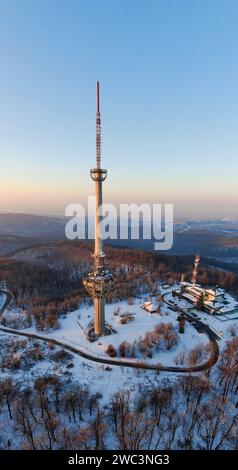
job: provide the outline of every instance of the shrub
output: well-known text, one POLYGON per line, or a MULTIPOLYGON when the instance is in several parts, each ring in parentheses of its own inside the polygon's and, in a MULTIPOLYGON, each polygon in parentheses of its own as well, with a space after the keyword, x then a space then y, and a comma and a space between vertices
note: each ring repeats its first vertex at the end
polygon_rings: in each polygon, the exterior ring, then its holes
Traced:
POLYGON ((117 353, 113 345, 109 344, 106 349, 106 351, 105 351, 108 356, 113 357, 117 356, 117 353))

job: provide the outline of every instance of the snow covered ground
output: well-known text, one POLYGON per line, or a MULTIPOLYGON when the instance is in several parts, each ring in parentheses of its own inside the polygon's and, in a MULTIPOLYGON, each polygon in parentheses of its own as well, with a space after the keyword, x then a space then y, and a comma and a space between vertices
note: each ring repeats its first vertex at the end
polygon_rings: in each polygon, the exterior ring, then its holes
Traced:
MULTIPOLYGON (((107 345, 111 344, 117 349, 122 342, 126 341, 130 343, 140 339, 146 332, 153 331, 154 327, 160 323, 171 323, 178 333, 177 313, 170 311, 165 307, 161 309, 161 314, 151 314, 141 309, 142 300, 136 299, 134 304, 130 305, 125 301, 118 302, 113 304, 106 305, 106 321, 110 323, 117 333, 100 338, 97 342, 89 343, 84 332, 80 326, 86 328, 90 320, 93 319, 93 306, 88 306, 81 307, 74 312, 67 314, 66 318, 61 320, 61 328, 52 332, 49 336, 59 339, 67 340, 71 344, 84 347, 87 350, 105 357, 108 357, 105 351, 107 345), (119 315, 115 316, 114 313, 120 307, 120 313, 127 312, 134 315, 134 320, 130 321, 126 325, 119 324, 119 315)), ((178 353, 183 353, 185 354, 195 347, 202 344, 207 344, 208 340, 205 334, 199 334, 191 325, 187 324, 185 328, 184 334, 178 334, 178 340, 178 344, 172 350, 160 350, 154 354, 150 362, 154 363, 159 362, 164 365, 174 365, 174 360, 178 353)))
MULTIPOLYGON (((107 344, 113 344, 116 349, 124 341, 131 343, 144 335, 147 331, 153 331, 154 327, 160 323, 171 323, 176 330, 178 334, 178 343, 173 349, 156 351, 151 359, 140 357, 146 361, 171 366, 175 365, 175 359, 178 354, 185 355, 193 348, 202 344, 205 348, 208 343, 208 338, 203 334, 198 334, 191 324, 186 325, 184 334, 178 333, 177 313, 168 310, 167 306, 161 307, 161 313, 150 314, 141 309, 142 300, 135 299, 134 305, 130 305, 125 301, 106 305, 106 319, 118 333, 104 337, 93 343, 89 343, 82 328, 86 328, 93 316, 93 306, 84 305, 74 312, 68 313, 65 317, 60 319, 60 328, 48 333, 47 336, 65 341, 70 344, 82 347, 90 352, 104 357, 108 357, 105 351, 107 344), (115 310, 120 307, 120 313, 128 312, 134 315, 134 319, 125 325, 119 324, 119 316, 114 315, 115 310)), ((177 380, 173 374, 164 372, 159 374, 158 372, 115 366, 108 367, 82 358, 72 353, 71 366, 69 370, 66 364, 46 359, 50 356, 47 344, 43 346, 44 357, 29 368, 24 370, 18 369, 11 371, 11 375, 18 382, 31 385, 35 378, 42 375, 53 374, 65 376, 69 375, 83 385, 87 385, 93 393, 103 393, 103 403, 107 403, 111 396, 118 390, 127 388, 136 393, 140 387, 145 388, 155 384, 177 380)), ((36 332, 35 327, 24 329, 24 332, 36 332)), ((10 372, 5 370, 4 375, 10 372)), ((8 336, 10 342, 10 335, 2 334, 8 336)))
MULTIPOLYGON (((113 394, 121 390, 127 389, 131 391, 132 396, 137 394, 140 389, 150 388, 159 384, 167 384, 178 379, 174 374, 164 373, 160 374, 154 371, 114 366, 106 367, 108 366, 84 359, 76 354, 70 353, 68 360, 55 360, 51 357, 62 349, 56 347, 52 353, 47 344, 37 341, 27 340, 26 347, 13 354, 14 357, 23 358, 35 346, 41 350, 43 357, 34 361, 30 365, 26 366, 22 365, 18 368, 1 368, 0 377, 2 379, 9 377, 23 390, 27 387, 32 388, 37 378, 51 375, 60 377, 67 388, 67 383, 74 381, 79 384, 88 388, 92 394, 99 394, 101 397, 100 403, 103 406, 108 404, 113 394)), ((0 332, 1 350, 0 360, 5 360, 10 351, 14 351, 14 346, 19 338, 5 333, 0 332)))
MULTIPOLYGON (((84 305, 74 312, 68 313, 65 317, 60 319, 60 328, 49 332, 46 336, 65 341, 70 344, 80 346, 89 351, 104 357, 108 357, 104 349, 109 344, 113 344, 116 349, 124 341, 131 343, 144 335, 147 331, 153 331, 154 327, 160 323, 171 323, 176 330, 178 334, 178 344, 170 350, 159 350, 154 353, 152 359, 140 357, 144 360, 165 365, 175 365, 175 358, 180 353, 186 355, 193 348, 201 344, 205 347, 208 343, 208 339, 205 334, 199 335, 191 325, 186 325, 184 334, 178 333, 177 313, 168 310, 167 306, 161 307, 161 314, 150 314, 141 309, 142 300, 135 299, 135 303, 131 306, 125 301, 106 305, 106 319, 118 333, 104 337, 93 343, 89 343, 82 328, 86 328, 89 322, 93 317, 93 306, 84 305), (134 319, 125 325, 119 324, 119 316, 114 315, 115 310, 120 307, 120 313, 128 312, 134 315, 134 319)), ((10 374, 17 382, 22 382, 24 386, 31 385, 37 376, 54 374, 65 376, 69 375, 83 385, 87 385, 92 392, 99 393, 103 392, 103 402, 107 403, 111 395, 120 389, 128 388, 132 391, 138 392, 138 388, 155 385, 162 381, 175 380, 175 376, 170 373, 160 373, 152 371, 140 370, 117 366, 108 367, 82 358, 72 353, 71 368, 67 369, 67 364, 51 361, 50 352, 47 345, 43 345, 43 358, 34 362, 30 367, 11 369, 10 374)), ((0 338, 8 337, 8 341, 14 341, 18 339, 0 332, 0 338)), ((35 326, 23 330, 25 332, 35 332, 35 326)), ((5 369, 0 375, 9 375, 9 370, 5 369)), ((24 356, 26 350, 19 353, 24 356)), ((6 344, 6 355, 9 349, 6 344)), ((31 345, 32 341, 27 341, 31 345)))
MULTIPOLYGON (((171 323, 176 330, 178 334, 178 344, 170 350, 164 349, 154 352, 152 359, 147 358, 143 360, 170 366, 174 366, 178 355, 188 355, 190 350, 200 345, 205 349, 208 344, 208 339, 206 335, 197 332, 193 325, 186 322, 184 334, 179 334, 178 329, 177 313, 169 309, 166 304, 162 304, 160 314, 150 314, 141 309, 142 299, 135 299, 134 304, 129 306, 126 300, 112 304, 106 305, 106 319, 118 333, 104 337, 93 343, 89 343, 83 330, 93 318, 93 306, 82 305, 79 309, 66 315, 60 319, 60 328, 47 333, 43 332, 42 335, 62 340, 70 344, 82 347, 87 350, 103 357, 108 357, 105 351, 107 345, 112 344, 116 349, 124 341, 131 343, 144 335, 147 331, 153 331, 154 327, 160 323, 171 323), (124 325, 118 323, 119 316, 113 314, 120 306, 120 313, 130 312, 135 318, 124 325)), ((112 395, 118 390, 127 388, 136 393, 141 387, 144 389, 160 383, 176 381, 178 375, 167 372, 159 372, 115 366, 108 367, 85 359, 71 352, 71 359, 65 362, 55 361, 49 358, 51 353, 47 344, 43 346, 43 357, 29 367, 11 370, 10 375, 18 382, 31 385, 37 376, 54 374, 60 376, 69 376, 82 384, 88 386, 93 393, 103 393, 102 401, 106 404, 112 395), (69 369, 69 361, 71 364, 69 369)), ((194 310, 203 321, 213 328, 215 332, 222 332, 219 347, 224 347, 227 339, 231 339, 229 328, 232 322, 222 322, 215 317, 194 310)), ((4 333, 0 332, 0 339, 7 338, 11 342, 13 337, 4 333)), ((24 332, 36 332, 35 327, 24 329, 24 332)), ((9 370, 5 369, 0 375, 9 375, 9 370)), ((33 343, 28 340, 29 345, 33 343)), ((26 351, 22 351, 23 356, 26 351)))
MULTIPOLYGON (((106 414, 112 395, 121 390, 130 392, 130 398, 131 402, 140 395, 145 394, 155 387, 168 388, 174 383, 177 391, 178 379, 184 374, 175 374, 171 372, 158 372, 151 370, 135 369, 117 366, 109 366, 87 360, 73 353, 69 353, 59 347, 52 344, 47 344, 36 339, 27 339, 5 333, 0 331, 0 379, 11 378, 13 382, 18 385, 19 392, 29 387, 33 389, 35 380, 40 377, 56 376, 60 378, 63 392, 67 392, 67 387, 77 384, 87 387, 91 394, 98 394, 100 405, 106 414)), ((38 334, 61 340, 73 345, 80 346, 93 353, 104 357, 108 357, 105 351, 107 345, 112 344, 118 350, 119 345, 124 341, 131 343, 143 336, 147 332, 153 331, 154 327, 160 323, 171 323, 178 335, 178 343, 170 350, 163 348, 154 352, 151 359, 147 357, 145 361, 159 363, 169 366, 175 365, 176 356, 185 354, 185 358, 193 348, 201 345, 205 352, 209 340, 205 334, 198 333, 192 324, 186 322, 184 334, 179 334, 178 329, 177 312, 173 311, 174 305, 161 304, 159 313, 150 314, 140 308, 145 299, 135 299, 133 304, 129 305, 127 301, 106 305, 106 319, 118 333, 100 339, 92 344, 87 341, 84 330, 93 317, 93 307, 83 304, 75 311, 60 318, 60 328, 47 333, 37 331, 38 334), (134 316, 133 320, 123 325, 118 322, 120 315, 127 312, 134 316), (118 315, 113 314, 120 308, 118 315)), ((224 349, 228 340, 232 338, 230 327, 238 324, 238 320, 231 320, 222 322, 219 318, 195 310, 185 300, 180 304, 210 326, 220 336, 219 345, 220 350, 224 349)), ((23 440, 16 431, 15 422, 8 419, 7 410, 0 415, 0 447, 6 448, 8 439, 11 440, 11 448, 21 448, 23 440), (1 444, 1 434, 3 439, 1 444)), ((189 403, 181 404, 182 399, 175 390, 174 401, 174 406, 180 413, 179 418, 182 423, 178 433, 184 431, 184 411, 189 403)), ((107 442, 108 448, 116 448, 113 435, 109 428, 107 442)), ((163 290, 171 301, 176 302, 169 288, 163 290)), ((216 385, 216 365, 212 370, 210 375, 216 385)), ((25 332, 36 332, 35 326, 21 330, 25 332)), ((67 422, 62 408, 60 414, 63 423, 67 422)), ((0 296, 0 308, 4 303, 4 296, 0 296)), ((191 415, 187 415, 187 419, 190 427, 191 415)), ((230 402, 231 414, 235 411, 230 402)), ((77 429, 77 425, 72 424, 72 430, 77 429)), ((79 425, 85 425, 86 421, 79 425)), ((173 418, 170 414, 169 420, 173 418)), ((155 302, 153 296, 151 300, 155 302)), ((68 428, 71 424, 67 423, 68 428)))

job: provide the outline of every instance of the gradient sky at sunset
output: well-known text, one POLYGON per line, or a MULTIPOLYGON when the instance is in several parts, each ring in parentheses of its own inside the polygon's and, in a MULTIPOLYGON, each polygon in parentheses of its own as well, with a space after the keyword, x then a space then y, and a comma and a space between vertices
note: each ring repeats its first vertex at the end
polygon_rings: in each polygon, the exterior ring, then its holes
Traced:
POLYGON ((67 203, 85 202, 87 194, 93 194, 93 185, 89 175, 89 168, 95 165, 95 81, 100 79, 103 144, 103 166, 108 169, 108 179, 104 186, 105 201, 110 202, 161 202, 174 203, 176 216, 237 216, 238 199, 238 0, 233 0, 51 0, 0 0, 0 156, 1 160, 0 211, 63 214, 67 203))

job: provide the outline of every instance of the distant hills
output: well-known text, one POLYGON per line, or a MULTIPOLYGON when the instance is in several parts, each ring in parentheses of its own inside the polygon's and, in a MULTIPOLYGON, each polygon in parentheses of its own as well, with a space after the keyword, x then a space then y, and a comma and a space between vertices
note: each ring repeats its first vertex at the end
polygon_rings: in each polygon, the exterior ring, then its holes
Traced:
MULTIPOLYGON (((238 220, 232 219, 209 220, 187 219, 185 220, 177 220, 174 224, 174 244, 171 250, 165 254, 193 255, 195 252, 199 252, 201 256, 211 257, 221 261, 232 263, 238 263, 238 220)), ((25 214, 3 213, 0 216, 0 255, 5 256, 36 245, 43 242, 56 241, 65 240, 65 231, 66 217, 60 217, 25 214)), ((147 251, 154 251, 154 240, 143 240, 142 233, 139 240, 109 240, 108 243, 114 246, 120 246, 141 249, 147 251)))
POLYGON ((37 215, 25 214, 17 213, 19 214, 11 213, 2 213, 0 216, 0 234, 5 235, 15 235, 23 237, 29 237, 43 239, 41 238, 50 239, 60 239, 64 237, 65 218, 61 217, 52 217, 37 215))

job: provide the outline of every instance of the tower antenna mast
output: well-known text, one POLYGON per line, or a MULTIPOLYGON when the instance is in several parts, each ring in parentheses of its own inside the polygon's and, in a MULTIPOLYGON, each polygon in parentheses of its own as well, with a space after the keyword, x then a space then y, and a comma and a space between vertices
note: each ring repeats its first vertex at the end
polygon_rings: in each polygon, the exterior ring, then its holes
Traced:
POLYGON ((198 270, 200 259, 200 257, 198 253, 195 257, 194 262, 194 270, 193 268, 191 283, 194 285, 196 285, 197 279, 198 270))
POLYGON ((96 163, 97 169, 100 169, 101 167, 101 125, 100 106, 100 88, 99 81, 97 81, 97 102, 96 121, 96 163))

